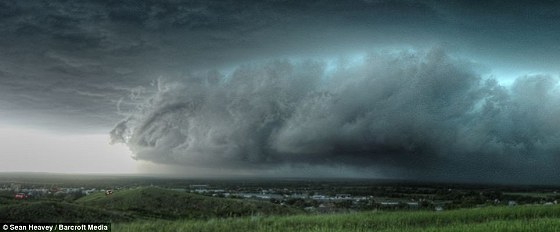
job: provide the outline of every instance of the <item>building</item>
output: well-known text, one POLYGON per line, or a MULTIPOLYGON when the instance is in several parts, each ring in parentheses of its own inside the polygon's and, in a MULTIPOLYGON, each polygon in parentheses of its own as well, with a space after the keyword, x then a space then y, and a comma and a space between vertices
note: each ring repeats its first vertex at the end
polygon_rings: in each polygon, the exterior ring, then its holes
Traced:
POLYGON ((336 194, 335 197, 335 199, 350 199, 352 198, 351 194, 336 194))
POLYGON ((27 198, 26 194, 22 193, 17 193, 14 197, 14 199, 19 199, 17 200, 25 199, 27 198))

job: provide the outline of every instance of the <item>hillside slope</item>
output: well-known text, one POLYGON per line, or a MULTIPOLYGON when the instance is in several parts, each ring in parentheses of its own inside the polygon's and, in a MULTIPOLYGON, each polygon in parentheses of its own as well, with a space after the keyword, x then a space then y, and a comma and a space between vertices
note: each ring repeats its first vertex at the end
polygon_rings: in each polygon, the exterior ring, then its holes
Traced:
POLYGON ((78 199, 76 203, 82 205, 101 208, 106 210, 128 212, 146 218, 156 218, 167 219, 188 218, 193 219, 195 218, 234 217, 254 215, 283 215, 299 213, 302 211, 288 207, 281 206, 266 202, 216 198, 158 188, 140 188, 114 192, 111 196, 106 196, 102 193, 94 194, 78 199))
POLYGON ((75 223, 80 222, 119 222, 132 220, 133 218, 130 214, 119 212, 113 212, 96 208, 84 206, 61 202, 43 201, 38 202, 29 202, 0 206, 0 222, 34 222, 38 223, 43 222, 71 222, 75 223))

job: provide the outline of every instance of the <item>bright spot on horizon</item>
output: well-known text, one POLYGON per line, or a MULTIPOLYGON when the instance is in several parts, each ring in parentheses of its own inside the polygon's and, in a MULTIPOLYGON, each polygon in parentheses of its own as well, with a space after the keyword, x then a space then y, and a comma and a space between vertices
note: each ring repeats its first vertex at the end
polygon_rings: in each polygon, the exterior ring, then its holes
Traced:
POLYGON ((139 172, 139 168, 137 162, 131 157, 131 153, 125 145, 121 144, 111 145, 107 134, 80 134, 68 135, 56 134, 46 131, 32 129, 0 126, 0 154, 2 154, 2 162, 0 162, 0 170, 3 172, 37 172, 70 173, 113 174, 134 174, 139 172))

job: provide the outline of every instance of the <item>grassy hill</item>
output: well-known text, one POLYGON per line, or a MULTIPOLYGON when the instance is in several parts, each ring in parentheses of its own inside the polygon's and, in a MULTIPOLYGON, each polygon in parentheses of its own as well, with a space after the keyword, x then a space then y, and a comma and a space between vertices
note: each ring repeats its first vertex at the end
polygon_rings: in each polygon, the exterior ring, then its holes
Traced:
POLYGON ((25 202, 14 204, 5 205, 0 207, 0 222, 101 222, 128 221, 132 220, 132 216, 126 213, 109 211, 100 209, 61 202, 43 201, 38 202, 25 202))
POLYGON ((560 231, 560 206, 519 206, 517 207, 493 207, 455 210, 443 212, 371 212, 347 214, 317 215, 276 216, 268 217, 250 217, 233 219, 177 221, 148 221, 118 224, 112 226, 113 231, 197 231, 201 232, 220 231, 236 232, 259 231, 331 231, 335 232, 360 231, 385 231, 389 232, 404 231, 422 232, 433 231, 465 231, 472 232, 495 231, 560 231))
POLYGON ((157 188, 141 188, 115 192, 112 196, 108 197, 101 193, 83 197, 71 203, 47 201, 21 202, 0 206, 0 221, 5 222, 113 222, 112 231, 233 231, 289 231, 386 231, 390 232, 401 231, 425 232, 430 231, 560 231, 560 205, 542 206, 493 207, 451 210, 442 212, 424 211, 406 211, 386 212, 376 211, 356 213, 317 215, 296 214, 302 212, 291 208, 258 201, 215 198, 157 188))
POLYGON ((252 215, 283 215, 300 213, 301 211, 288 207, 281 206, 266 202, 218 198, 158 188, 141 188, 118 191, 107 197, 102 193, 94 194, 78 199, 75 203, 86 206, 95 207, 105 210, 127 212, 145 218, 176 219, 181 218, 198 219, 249 216, 252 215))
POLYGON ((102 193, 98 193, 83 197, 73 202, 66 202, 49 200, 37 201, 18 201, 10 200, 5 203, 0 203, 0 222, 125 222, 133 220, 152 220, 201 219, 237 217, 256 215, 284 215, 301 213, 301 211, 293 208, 276 205, 268 202, 217 198, 158 188, 141 188, 119 191, 108 197, 102 193))

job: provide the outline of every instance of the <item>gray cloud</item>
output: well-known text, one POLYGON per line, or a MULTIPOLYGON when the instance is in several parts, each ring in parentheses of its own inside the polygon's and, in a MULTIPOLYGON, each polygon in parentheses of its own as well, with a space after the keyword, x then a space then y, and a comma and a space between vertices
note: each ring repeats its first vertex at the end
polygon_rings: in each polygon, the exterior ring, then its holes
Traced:
POLYGON ((346 55, 374 48, 395 47, 430 47, 435 44, 480 55, 494 57, 497 64, 556 72, 559 34, 555 29, 558 23, 555 3, 545 2, 487 3, 483 8, 468 1, 435 2, 431 1, 257 1, 248 0, 240 1, 108 1, 5 1, 0 4, 0 79, 0 108, 6 116, 2 120, 24 124, 33 123, 43 127, 54 124, 58 127, 79 128, 87 124, 88 130, 99 126, 108 128, 122 117, 115 110, 117 101, 123 110, 136 108, 137 102, 125 97, 140 86, 145 86, 159 76, 180 77, 193 71, 227 68, 251 61, 282 57, 317 57, 346 55))
POLYGON ((554 178, 555 169, 554 164, 558 164, 560 99, 557 95, 557 78, 545 75, 519 77, 509 90, 492 79, 482 79, 468 62, 450 58, 441 50, 435 49, 428 52, 379 53, 368 56, 363 62, 353 65, 339 64, 333 71, 327 72, 324 63, 317 61, 293 62, 285 60, 240 66, 229 77, 216 74, 194 74, 184 79, 161 83, 158 91, 141 110, 116 126, 111 134, 114 141, 127 143, 137 158, 161 163, 211 167, 258 169, 273 168, 292 164, 315 165, 338 165, 387 169, 404 176, 426 178, 444 178, 448 177, 502 179, 518 173, 527 181, 537 177, 554 178), (541 170, 532 170, 537 165, 541 170))
POLYGON ((390 0, 371 1, 289 0, 197 1, 11 1, 0 1, 0 123, 50 129, 62 133, 73 131, 106 131, 118 124, 112 132, 113 140, 128 143, 138 158, 157 162, 215 167, 221 165, 259 172, 271 167, 277 170, 313 169, 376 170, 396 176, 439 178, 445 173, 452 178, 502 178, 515 176, 529 182, 539 175, 546 179, 555 179, 557 125, 556 76, 560 70, 560 41, 558 3, 549 1, 424 1, 390 0), (372 51, 389 51, 375 53, 363 64, 331 67, 333 57, 350 57, 372 51), (426 50, 438 46, 447 52, 387 54, 407 49, 426 50), (510 76, 528 74, 505 86, 503 73, 510 76), (487 80, 488 72, 495 71, 493 79, 487 80))

